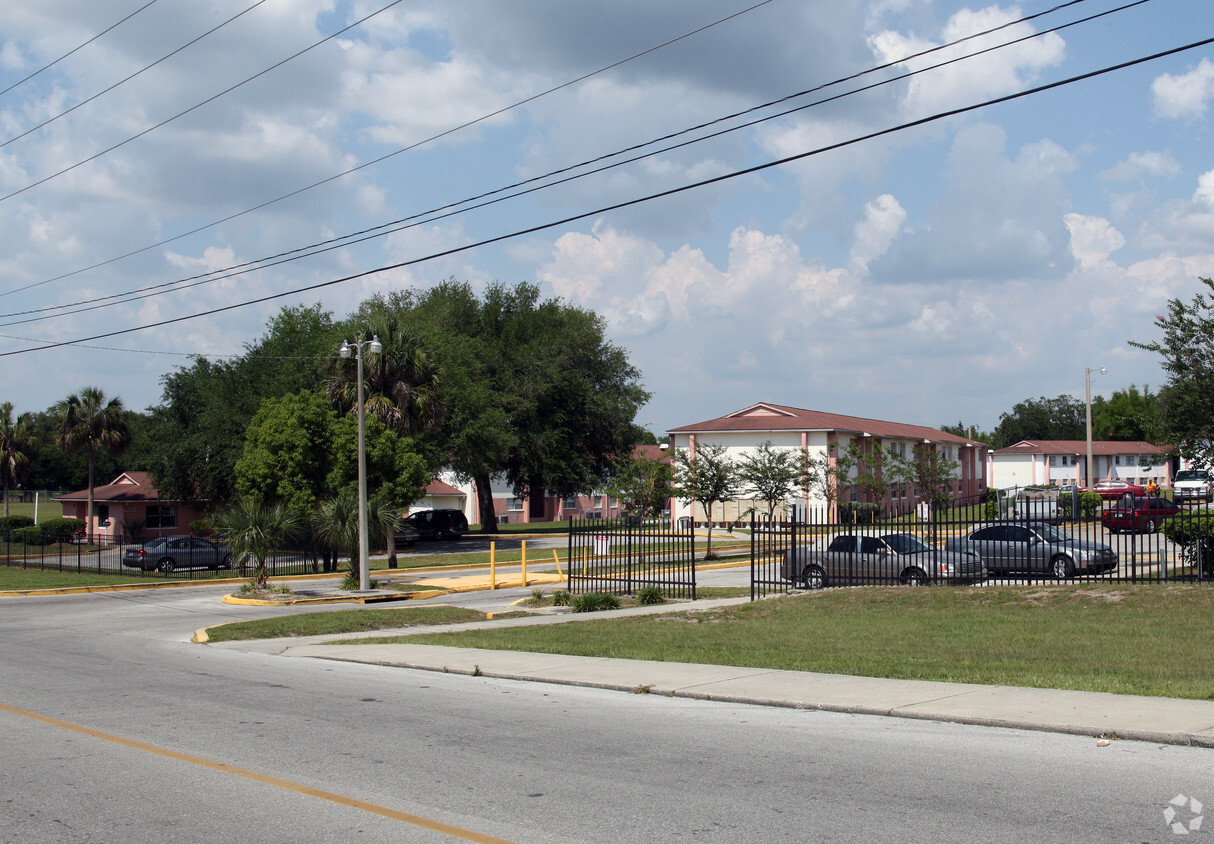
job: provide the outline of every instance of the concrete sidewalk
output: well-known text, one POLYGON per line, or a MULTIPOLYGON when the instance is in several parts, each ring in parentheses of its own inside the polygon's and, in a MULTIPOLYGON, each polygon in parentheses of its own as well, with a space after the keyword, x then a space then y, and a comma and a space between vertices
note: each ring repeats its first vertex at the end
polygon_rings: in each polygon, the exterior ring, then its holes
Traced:
MULTIPOLYGON (((518 680, 580 686, 717 701, 953 722, 1172 744, 1214 747, 1214 701, 1205 701, 1027 688, 884 679, 779 670, 405 644, 358 644, 359 639, 435 632, 577 622, 605 615, 546 614, 524 618, 496 619, 473 624, 424 627, 345 635, 216 643, 211 646, 290 657, 306 657, 518 680)), ((704 609, 737 603, 745 599, 721 599, 610 612, 611 617, 704 609)))

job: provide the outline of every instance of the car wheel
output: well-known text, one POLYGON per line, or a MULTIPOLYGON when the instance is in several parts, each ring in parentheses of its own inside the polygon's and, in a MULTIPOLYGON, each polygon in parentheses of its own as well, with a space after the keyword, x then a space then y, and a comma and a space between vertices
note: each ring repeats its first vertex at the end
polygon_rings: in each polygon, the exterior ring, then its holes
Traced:
POLYGON ((901 584, 911 586, 925 586, 930 584, 930 580, 923 570, 916 568, 912 568, 903 573, 901 580, 901 584))
POLYGON ((156 569, 163 573, 171 573, 176 569, 175 562, 172 558, 164 558, 158 562, 156 569))
POLYGON ((824 570, 820 567, 816 565, 810 565, 805 570, 803 576, 803 582, 805 589, 814 590, 823 588, 825 584, 825 577, 824 570))
POLYGON ((1070 579, 1074 574, 1074 567, 1070 558, 1063 555, 1057 555, 1051 562, 1052 571, 1055 578, 1059 580, 1063 580, 1070 579))
POLYGON ((1151 519, 1148 519, 1145 524, 1144 528, 1145 532, 1149 533, 1153 533, 1157 532, 1157 526, 1155 521, 1151 519))

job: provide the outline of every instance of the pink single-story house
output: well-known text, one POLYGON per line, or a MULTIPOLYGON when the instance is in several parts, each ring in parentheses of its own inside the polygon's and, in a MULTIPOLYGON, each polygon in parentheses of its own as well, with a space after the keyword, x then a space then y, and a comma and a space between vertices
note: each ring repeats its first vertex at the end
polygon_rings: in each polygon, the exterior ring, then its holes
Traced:
POLYGON ((442 480, 435 478, 425 487, 422 497, 410 507, 410 513, 415 512, 436 509, 450 509, 465 510, 467 494, 442 480))
POLYGON ((57 496, 51 499, 62 503, 63 517, 84 519, 91 535, 119 541, 133 533, 139 536, 157 536, 189 533, 189 523, 202 517, 204 502, 183 502, 162 500, 146 471, 132 471, 123 473, 110 483, 94 487, 94 517, 91 524, 87 524, 88 489, 57 496), (138 527, 129 532, 127 527, 138 527))

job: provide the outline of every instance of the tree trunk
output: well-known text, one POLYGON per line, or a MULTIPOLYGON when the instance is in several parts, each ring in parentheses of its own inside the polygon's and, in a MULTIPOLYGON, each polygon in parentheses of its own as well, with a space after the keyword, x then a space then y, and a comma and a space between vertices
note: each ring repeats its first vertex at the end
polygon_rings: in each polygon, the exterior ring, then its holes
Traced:
POLYGON ((388 569, 398 569, 398 560, 396 551, 395 532, 395 528, 388 528, 386 531, 386 541, 388 565, 388 569))
POLYGON ((492 494, 491 479, 487 474, 477 474, 473 478, 477 493, 478 505, 482 533, 497 534, 498 530, 496 516, 492 494))

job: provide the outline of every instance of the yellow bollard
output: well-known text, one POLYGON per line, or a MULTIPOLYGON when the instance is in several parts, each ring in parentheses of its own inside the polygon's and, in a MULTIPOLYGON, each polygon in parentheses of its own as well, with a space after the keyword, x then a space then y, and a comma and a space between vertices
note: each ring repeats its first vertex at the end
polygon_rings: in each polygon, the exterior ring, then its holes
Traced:
POLYGON ((526 541, 522 539, 521 544, 521 564, 522 586, 525 587, 528 585, 527 572, 526 541))
POLYGON ((496 590, 495 564, 495 542, 490 542, 490 590, 496 590))
POLYGON ((554 561, 557 567, 558 571, 558 576, 564 579, 564 575, 561 569, 558 555, 556 550, 553 550, 554 561))

